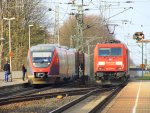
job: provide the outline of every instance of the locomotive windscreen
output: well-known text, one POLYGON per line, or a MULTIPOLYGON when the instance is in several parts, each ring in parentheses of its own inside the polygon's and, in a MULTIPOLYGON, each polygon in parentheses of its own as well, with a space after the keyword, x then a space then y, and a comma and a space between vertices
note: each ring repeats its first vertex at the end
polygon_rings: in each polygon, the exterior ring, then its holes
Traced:
POLYGON ((122 54, 122 49, 120 48, 99 48, 98 53, 99 56, 121 56, 122 54))
POLYGON ((30 51, 32 62, 34 66, 34 67, 38 67, 42 68, 47 67, 50 65, 53 55, 53 54, 55 47, 56 46, 44 45, 39 45, 35 46, 32 46, 30 49, 30 51))
POLYGON ((47 67, 51 62, 53 54, 52 52, 42 52, 44 51, 40 52, 34 52, 36 51, 32 52, 32 61, 34 66, 37 67, 47 67))

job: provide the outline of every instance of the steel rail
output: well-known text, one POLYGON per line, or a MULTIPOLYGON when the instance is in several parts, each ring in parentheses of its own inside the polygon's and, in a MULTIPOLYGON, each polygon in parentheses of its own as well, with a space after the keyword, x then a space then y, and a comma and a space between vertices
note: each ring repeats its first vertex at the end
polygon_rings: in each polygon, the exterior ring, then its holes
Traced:
POLYGON ((98 110, 99 112, 102 111, 105 106, 117 95, 115 94, 118 94, 122 88, 120 87, 117 88, 111 93, 102 101, 89 112, 87 113, 96 113, 98 110))
POLYGON ((20 96, 28 95, 42 91, 54 88, 52 87, 47 87, 36 89, 30 88, 32 87, 26 87, 28 88, 24 88, 13 91, 7 91, 3 93, 0 93, 0 99, 6 98, 10 98, 20 96))
POLYGON ((90 96, 98 92, 100 92, 112 90, 112 88, 105 88, 101 89, 95 89, 89 92, 88 92, 84 95, 79 98, 68 103, 54 110, 49 112, 50 113, 60 113, 64 111, 77 104, 90 96))
MULTIPOLYGON (((6 91, 2 88, 1 90, 0 88, 0 98, 9 98, 19 96, 23 96, 32 94, 46 90, 48 90, 54 88, 59 88, 63 87, 67 86, 68 88, 68 85, 72 85, 72 83, 70 84, 65 84, 61 85, 61 87, 59 85, 57 86, 51 86, 41 87, 37 89, 36 89, 32 87, 30 87, 26 85, 23 86, 25 87, 20 87, 15 89, 15 87, 12 91, 11 86, 5 88, 5 89, 8 88, 6 91)), ((17 85, 16 86, 17 88, 17 85)))

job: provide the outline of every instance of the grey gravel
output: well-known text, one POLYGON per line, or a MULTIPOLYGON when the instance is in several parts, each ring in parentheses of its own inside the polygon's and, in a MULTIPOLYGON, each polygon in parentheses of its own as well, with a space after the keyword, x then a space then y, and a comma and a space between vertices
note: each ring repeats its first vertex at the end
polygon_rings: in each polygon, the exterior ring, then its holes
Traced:
POLYGON ((79 98, 79 94, 78 96, 72 96, 64 97, 61 99, 54 98, 46 99, 42 98, 44 99, 31 101, 17 103, 6 105, 0 106, 0 113, 47 113, 67 103, 74 100, 75 99, 79 98))

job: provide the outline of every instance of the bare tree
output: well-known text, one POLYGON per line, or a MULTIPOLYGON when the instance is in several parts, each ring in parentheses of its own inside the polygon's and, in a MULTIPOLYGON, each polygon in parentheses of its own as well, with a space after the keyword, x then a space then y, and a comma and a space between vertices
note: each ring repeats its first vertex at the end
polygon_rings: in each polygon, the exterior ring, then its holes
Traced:
MULTIPOLYGON (((40 43, 44 43, 46 39, 49 40, 45 37, 48 36, 48 32, 46 28, 49 26, 48 21, 51 22, 47 19, 46 15, 47 9, 41 4, 40 4, 42 0, 3 0, 3 17, 8 18, 16 17, 15 18, 15 20, 11 21, 11 30, 12 48, 13 55, 12 60, 12 66, 13 70, 17 70, 20 69, 21 65, 21 63, 26 63, 27 55, 29 44, 29 38, 28 34, 29 30, 29 24, 34 24, 34 27, 32 27, 31 37, 31 46, 40 43), (43 28, 40 27, 43 26, 43 28)), ((8 31, 8 21, 4 21, 3 27, 4 31, 5 42, 4 45, 4 55, 3 59, 4 61, 6 57, 9 59, 8 36, 9 38, 8 31)))
MULTIPOLYGON (((112 37, 113 36, 109 34, 107 29, 104 24, 102 19, 98 16, 94 15, 87 15, 89 16, 84 16, 84 21, 83 34, 84 42, 89 39, 97 37, 108 38, 112 37)), ((77 33, 77 29, 76 18, 72 16, 69 17, 69 18, 60 29, 60 34, 61 44, 64 45, 70 46, 71 41, 70 41, 73 37, 72 42, 74 48, 76 44, 77 35, 76 37, 77 33)), ((97 42, 96 38, 95 41, 96 42, 97 42)))

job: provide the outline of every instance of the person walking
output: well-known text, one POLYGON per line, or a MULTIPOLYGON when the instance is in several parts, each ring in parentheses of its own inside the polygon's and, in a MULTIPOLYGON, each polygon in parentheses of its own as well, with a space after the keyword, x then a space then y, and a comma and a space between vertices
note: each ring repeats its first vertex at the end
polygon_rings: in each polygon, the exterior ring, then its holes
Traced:
POLYGON ((26 69, 23 63, 22 66, 22 71, 23 75, 22 78, 23 82, 25 79, 25 75, 27 70, 26 69))
POLYGON ((8 82, 8 77, 10 73, 10 64, 8 62, 7 60, 7 62, 4 66, 5 79, 6 82, 8 82))

